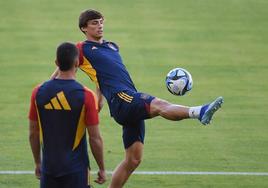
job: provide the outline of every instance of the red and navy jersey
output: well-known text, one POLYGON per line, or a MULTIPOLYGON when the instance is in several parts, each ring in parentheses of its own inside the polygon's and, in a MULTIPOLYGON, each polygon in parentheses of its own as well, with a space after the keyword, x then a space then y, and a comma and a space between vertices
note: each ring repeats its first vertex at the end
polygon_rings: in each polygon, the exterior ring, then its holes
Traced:
POLYGON ((59 176, 83 170, 89 167, 89 163, 86 138, 86 126, 97 126, 99 121, 96 101, 94 93, 74 80, 67 80, 56 79, 45 82, 41 86, 36 87, 32 92, 31 103, 29 114, 29 119, 33 121, 38 121, 40 132, 40 140, 42 144, 42 171, 53 176, 59 176))
POLYGON ((89 41, 85 41, 77 44, 80 52, 80 69, 84 71, 96 84, 100 89, 102 93, 105 97, 109 103, 114 94, 118 93, 125 90, 136 91, 136 89, 125 66, 122 61, 121 57, 119 53, 119 47, 115 43, 106 41, 100 44, 95 42, 89 41))

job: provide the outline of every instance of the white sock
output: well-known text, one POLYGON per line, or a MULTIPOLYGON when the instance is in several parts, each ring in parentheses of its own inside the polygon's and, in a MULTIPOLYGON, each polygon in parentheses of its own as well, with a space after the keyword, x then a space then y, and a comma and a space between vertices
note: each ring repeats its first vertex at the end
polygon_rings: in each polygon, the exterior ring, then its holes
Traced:
POLYGON ((200 113, 202 106, 197 106, 195 107, 190 107, 189 112, 189 117, 192 118, 199 118, 200 117, 200 113))

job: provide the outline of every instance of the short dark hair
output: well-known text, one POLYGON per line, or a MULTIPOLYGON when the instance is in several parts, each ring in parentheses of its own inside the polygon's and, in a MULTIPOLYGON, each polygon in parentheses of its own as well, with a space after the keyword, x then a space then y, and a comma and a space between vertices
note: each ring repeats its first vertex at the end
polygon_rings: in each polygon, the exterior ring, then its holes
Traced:
POLYGON ((79 55, 79 53, 78 49, 73 43, 67 42, 63 42, 65 43, 60 44, 57 48, 56 56, 58 64, 59 69, 62 71, 66 71, 70 70, 74 66, 76 58, 77 59, 79 55))
POLYGON ((91 9, 87 9, 89 10, 86 10, 82 12, 81 13, 79 17, 79 27, 82 32, 83 32, 82 29, 82 27, 86 27, 89 20, 99 19, 104 18, 102 14, 98 11, 91 9))

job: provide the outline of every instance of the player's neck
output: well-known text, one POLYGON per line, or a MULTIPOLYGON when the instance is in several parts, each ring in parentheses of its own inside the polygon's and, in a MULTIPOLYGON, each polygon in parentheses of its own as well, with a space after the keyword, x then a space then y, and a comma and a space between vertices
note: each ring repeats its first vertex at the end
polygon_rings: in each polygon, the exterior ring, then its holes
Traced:
POLYGON ((103 43, 103 38, 95 38, 91 36, 87 36, 87 40, 93 42, 101 44, 103 43))
POLYGON ((76 78, 75 73, 72 71, 59 71, 58 75, 55 77, 56 79, 71 80, 75 80, 76 78))

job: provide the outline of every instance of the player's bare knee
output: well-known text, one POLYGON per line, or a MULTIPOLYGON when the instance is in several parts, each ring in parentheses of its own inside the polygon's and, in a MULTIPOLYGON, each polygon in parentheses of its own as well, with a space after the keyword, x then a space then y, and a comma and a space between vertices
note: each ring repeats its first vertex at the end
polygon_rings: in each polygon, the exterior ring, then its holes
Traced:
POLYGON ((158 107, 159 107, 158 111, 159 109, 159 115, 163 116, 164 115, 166 114, 171 104, 168 102, 164 100, 160 99, 158 105, 159 103, 158 107))
POLYGON ((142 160, 141 158, 132 158, 128 160, 129 165, 133 168, 137 168, 140 164, 142 160))
POLYGON ((131 169, 134 169, 138 167, 142 160, 142 156, 137 156, 133 155, 131 156, 126 158, 126 161, 129 167, 131 167, 131 169))
POLYGON ((150 108, 150 112, 152 116, 153 117, 159 115, 160 115, 166 111, 166 110, 170 105, 171 104, 167 101, 159 98, 155 98, 152 102, 150 107, 151 109, 150 108))

